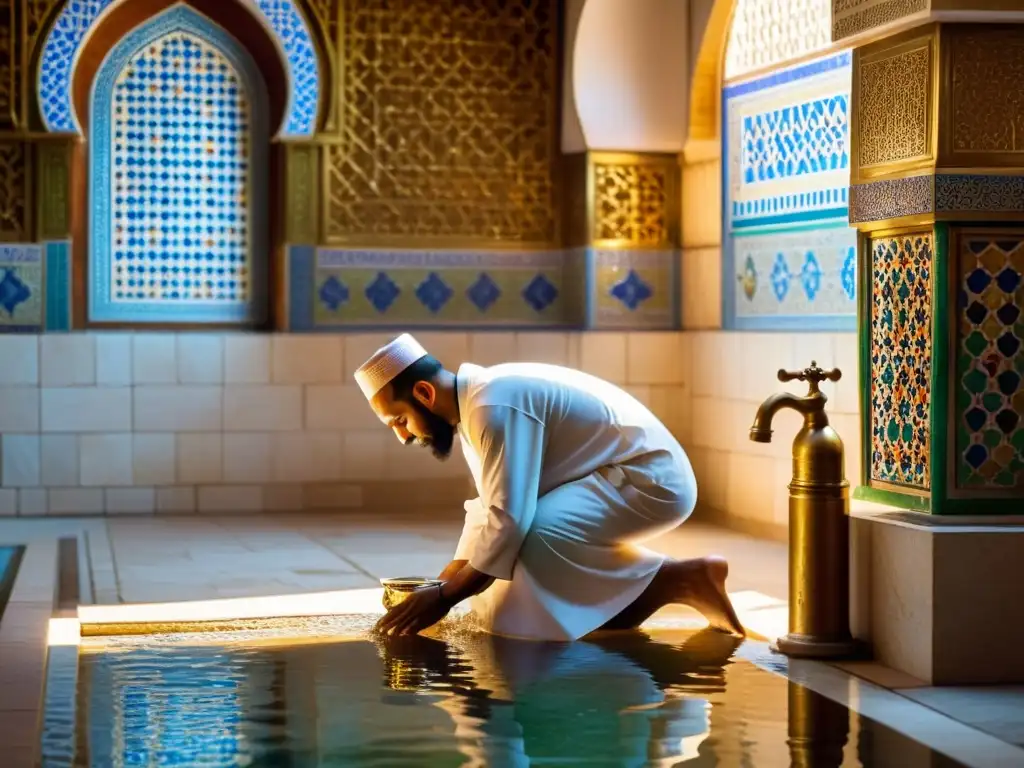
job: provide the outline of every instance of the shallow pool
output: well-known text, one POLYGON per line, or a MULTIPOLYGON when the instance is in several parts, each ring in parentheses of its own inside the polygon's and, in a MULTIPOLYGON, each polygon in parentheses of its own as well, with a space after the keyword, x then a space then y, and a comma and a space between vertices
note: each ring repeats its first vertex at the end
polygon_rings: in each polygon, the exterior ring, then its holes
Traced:
POLYGON ((235 636, 187 636, 91 641, 82 646, 66 674, 50 673, 44 765, 53 766, 247 766, 301 768, 317 766, 740 766, 758 768, 781 766, 954 766, 958 764, 813 692, 786 681, 784 659, 771 655, 764 646, 709 632, 657 631, 614 635, 566 645, 514 642, 453 628, 435 636, 376 643, 351 623, 346 636, 269 637, 258 633, 235 636), (58 696, 61 684, 70 685, 74 695, 58 696))

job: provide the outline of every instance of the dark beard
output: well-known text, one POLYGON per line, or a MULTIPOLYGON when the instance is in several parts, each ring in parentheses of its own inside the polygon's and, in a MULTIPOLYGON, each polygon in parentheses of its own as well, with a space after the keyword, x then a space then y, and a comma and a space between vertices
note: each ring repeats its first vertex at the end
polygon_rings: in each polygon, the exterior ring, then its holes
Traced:
POLYGON ((413 401, 412 405, 426 422, 430 437, 427 441, 420 443, 425 447, 429 447, 436 459, 443 461, 450 457, 453 447, 455 435, 455 428, 442 418, 438 416, 417 401, 413 401))

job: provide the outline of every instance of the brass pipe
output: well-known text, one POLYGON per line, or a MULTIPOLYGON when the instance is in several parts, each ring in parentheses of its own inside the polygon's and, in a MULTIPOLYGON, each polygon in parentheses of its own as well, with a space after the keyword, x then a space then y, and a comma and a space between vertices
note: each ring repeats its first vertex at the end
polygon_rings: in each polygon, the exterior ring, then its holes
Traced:
POLYGON ((809 393, 804 398, 787 392, 771 395, 759 408, 750 431, 751 441, 771 443, 773 418, 780 410, 791 409, 803 414, 804 424, 794 439, 792 451, 793 475, 789 490, 789 634, 777 640, 774 647, 785 655, 801 658, 839 658, 857 655, 859 647, 851 635, 849 625, 849 486, 844 473, 844 450, 842 440, 830 425, 824 409, 828 399, 818 386, 823 381, 838 381, 842 376, 840 370, 824 371, 812 360, 811 367, 799 372, 778 371, 778 379, 783 382, 797 380, 809 383, 809 393))

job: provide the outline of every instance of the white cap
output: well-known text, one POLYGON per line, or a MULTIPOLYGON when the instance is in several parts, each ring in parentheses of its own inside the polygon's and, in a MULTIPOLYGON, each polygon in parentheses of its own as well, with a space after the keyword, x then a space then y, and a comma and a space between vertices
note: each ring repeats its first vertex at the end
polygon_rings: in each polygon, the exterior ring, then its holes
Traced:
POLYGON ((375 352, 355 373, 355 379, 367 400, 372 399, 379 391, 410 366, 428 354, 415 338, 406 333, 400 336, 375 352))

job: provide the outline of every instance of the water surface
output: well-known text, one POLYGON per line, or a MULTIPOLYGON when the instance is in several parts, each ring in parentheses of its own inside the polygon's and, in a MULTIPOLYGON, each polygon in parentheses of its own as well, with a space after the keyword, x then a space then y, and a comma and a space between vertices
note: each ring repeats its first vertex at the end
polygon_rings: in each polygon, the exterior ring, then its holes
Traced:
POLYGON ((346 624, 346 636, 325 637, 323 632, 281 640, 251 634, 234 643, 224 636, 141 638, 88 643, 79 654, 72 746, 64 759, 52 755, 47 765, 106 766, 251 766, 287 768, 397 766, 738 766, 757 768, 780 766, 923 766, 947 768, 958 764, 763 667, 767 663, 784 670, 785 659, 772 660, 763 647, 712 632, 672 631, 614 634, 574 644, 545 644, 506 640, 453 627, 435 636, 384 641, 371 639, 359 621, 346 624))

